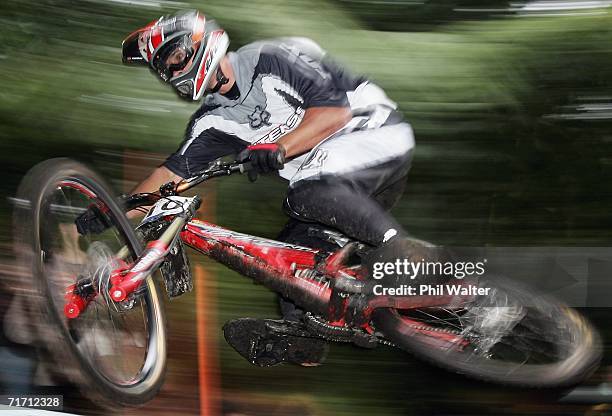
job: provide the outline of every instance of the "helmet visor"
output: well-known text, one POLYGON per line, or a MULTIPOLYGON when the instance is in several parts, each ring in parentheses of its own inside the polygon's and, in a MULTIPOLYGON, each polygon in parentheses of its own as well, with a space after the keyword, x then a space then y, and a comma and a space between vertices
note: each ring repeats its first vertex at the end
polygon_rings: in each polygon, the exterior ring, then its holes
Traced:
POLYGON ((154 56, 152 62, 152 66, 163 81, 167 82, 173 77, 175 72, 189 70, 188 66, 195 51, 194 46, 189 36, 185 35, 172 40, 162 47, 154 56))
POLYGON ((125 64, 147 64, 146 55, 146 31, 139 30, 129 35, 122 43, 122 62, 125 64))

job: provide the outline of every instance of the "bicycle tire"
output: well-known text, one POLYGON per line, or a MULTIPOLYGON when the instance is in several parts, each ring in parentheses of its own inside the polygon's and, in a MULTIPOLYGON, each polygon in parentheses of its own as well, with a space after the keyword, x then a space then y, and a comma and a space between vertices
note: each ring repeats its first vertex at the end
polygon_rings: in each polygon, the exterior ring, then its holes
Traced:
MULTIPOLYGON (((578 384, 595 371, 602 357, 602 345, 601 338, 597 331, 579 312, 566 306, 554 298, 537 294, 531 288, 504 278, 492 277, 481 282, 482 287, 490 287, 495 289, 492 293, 521 305, 528 305, 526 314, 516 326, 527 320, 532 327, 541 329, 540 334, 529 334, 529 336, 555 336, 558 343, 568 344, 568 349, 558 361, 544 364, 530 364, 518 365, 514 363, 501 362, 491 358, 474 354, 471 348, 453 348, 449 345, 440 345, 436 348, 436 330, 420 329, 413 319, 405 319, 408 312, 384 307, 373 312, 372 321, 377 331, 382 332, 386 338, 400 348, 443 368, 475 378, 500 384, 521 387, 550 388, 565 387, 578 384), (562 337, 568 337, 569 342, 562 337)), ((430 243, 415 240, 417 245, 426 244, 427 247, 433 247, 430 243)), ((432 314, 436 308, 428 308, 432 314)), ((548 340, 551 345, 555 342, 548 340)))
POLYGON ((143 249, 128 220, 105 183, 96 173, 78 162, 63 158, 46 160, 32 168, 23 179, 19 187, 17 197, 21 201, 26 201, 27 207, 16 208, 14 212, 14 235, 16 242, 18 262, 28 268, 35 294, 30 300, 35 304, 34 311, 39 339, 44 340, 45 346, 50 352, 57 365, 64 366, 73 362, 77 370, 64 374, 78 386, 85 396, 108 407, 120 405, 135 406, 141 405, 154 398, 163 385, 166 369, 166 344, 165 313, 157 284, 152 277, 148 277, 143 297, 147 312, 147 318, 151 322, 145 360, 137 383, 126 385, 119 385, 101 374, 81 352, 72 338, 53 302, 44 273, 44 259, 41 243, 45 199, 61 181, 74 180, 95 194, 99 202, 106 206, 116 228, 124 237, 133 258, 141 254, 143 249), (55 337, 53 331, 58 331, 61 336, 55 337))

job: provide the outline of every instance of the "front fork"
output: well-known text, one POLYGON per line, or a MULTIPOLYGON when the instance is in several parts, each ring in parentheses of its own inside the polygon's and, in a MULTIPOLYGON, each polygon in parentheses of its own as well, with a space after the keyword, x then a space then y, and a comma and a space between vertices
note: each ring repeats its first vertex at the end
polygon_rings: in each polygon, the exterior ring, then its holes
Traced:
MULTIPOLYGON (((121 302, 140 289, 143 283, 161 264, 175 242, 186 223, 186 217, 175 217, 159 239, 149 242, 143 252, 131 266, 123 260, 129 256, 129 250, 125 245, 115 256, 120 266, 110 273, 110 287, 107 296, 115 302, 121 302)), ((72 319, 78 317, 98 294, 96 285, 92 277, 86 277, 67 288, 65 295, 65 302, 64 313, 67 318, 72 319)))

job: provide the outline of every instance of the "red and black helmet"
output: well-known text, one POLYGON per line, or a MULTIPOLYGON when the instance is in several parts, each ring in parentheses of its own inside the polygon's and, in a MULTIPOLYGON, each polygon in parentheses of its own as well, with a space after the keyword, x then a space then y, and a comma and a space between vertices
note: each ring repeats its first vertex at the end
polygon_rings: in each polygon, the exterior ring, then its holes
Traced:
POLYGON ((229 38, 225 31, 213 20, 209 20, 202 14, 195 10, 181 11, 173 15, 163 16, 129 35, 122 43, 123 62, 127 64, 139 63, 144 64, 148 63, 151 68, 163 81, 171 84, 180 96, 196 101, 202 97, 221 60, 225 56, 229 43, 229 38))

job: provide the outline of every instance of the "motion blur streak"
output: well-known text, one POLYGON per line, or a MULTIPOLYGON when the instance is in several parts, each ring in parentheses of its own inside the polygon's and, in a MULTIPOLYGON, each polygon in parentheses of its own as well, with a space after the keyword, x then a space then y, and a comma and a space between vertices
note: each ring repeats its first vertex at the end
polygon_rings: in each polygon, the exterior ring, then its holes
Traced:
MULTIPOLYGON (((210 273, 201 265, 197 265, 194 269, 198 347, 200 410, 201 416, 215 416, 221 414, 220 406, 221 402, 220 379, 221 375, 219 367, 218 346, 218 339, 208 335, 217 331, 221 323, 217 321, 217 293, 214 273, 210 273)), ((201 216, 211 221, 215 221, 215 200, 214 189, 208 188, 206 194, 206 203, 201 206, 200 211, 201 216)))
MULTIPOLYGON (((109 414, 80 396, 74 387, 48 377, 44 357, 27 341, 28 323, 19 312, 31 293, 13 258, 9 196, 14 196, 21 176, 34 164, 49 157, 70 156, 93 165, 120 190, 125 191, 178 146, 189 118, 198 106, 179 101, 171 90, 151 77, 146 68, 129 70, 121 65, 120 42, 134 28, 179 8, 196 7, 216 18, 230 34, 232 50, 260 38, 289 35, 311 37, 352 70, 367 74, 385 89, 413 126, 417 145, 406 193, 393 213, 412 234, 435 243, 462 246, 611 246, 612 168, 612 19, 609 1, 537 1, 529 2, 472 0, 392 1, 334 0, 171 1, 153 0, 3 0, 0 4, 0 163, 2 167, 0 210, 0 292, 0 391, 42 392, 52 380, 65 396, 66 411, 109 414), (159 153, 158 160, 123 160, 125 149, 159 153)), ((207 342, 219 346, 223 414, 266 415, 397 415, 501 413, 500 406, 508 414, 585 414, 587 405, 557 404, 558 392, 515 392, 444 372, 391 349, 373 352, 334 344, 327 364, 318 368, 255 369, 224 343, 219 326, 233 317, 278 317, 275 295, 220 266, 207 264, 207 276, 217 281, 218 328, 205 328, 207 342)), ((169 376, 159 398, 143 409, 141 414, 200 413, 195 293, 167 303, 169 336, 169 376)), ((284 185, 263 177, 254 186, 239 176, 216 181, 216 216, 221 226, 273 239, 286 220, 281 211, 284 185)), ((610 346, 610 309, 589 308, 585 310, 610 346)), ((589 383, 590 387, 610 379, 610 356, 589 383)), ((603 414, 610 409, 598 407, 591 414, 603 414)), ((192 255, 193 263, 204 260, 192 255)))
POLYGON ((215 293, 210 284, 205 292, 203 287, 210 278, 201 266, 197 266, 194 271, 196 290, 196 297, 198 341, 198 347, 200 402, 200 414, 204 416, 212 416, 220 414, 219 404, 220 398, 218 389, 219 381, 219 372, 216 354, 218 349, 212 343, 207 342, 206 333, 212 329, 217 327, 217 323, 213 315, 210 311, 215 307, 214 299, 215 293))

